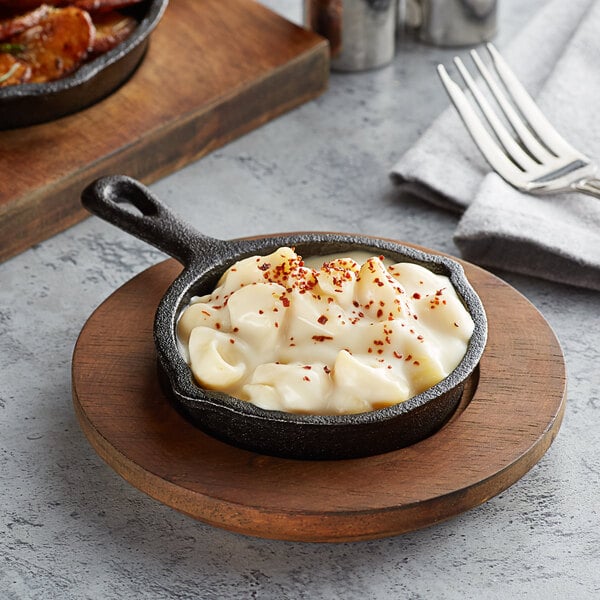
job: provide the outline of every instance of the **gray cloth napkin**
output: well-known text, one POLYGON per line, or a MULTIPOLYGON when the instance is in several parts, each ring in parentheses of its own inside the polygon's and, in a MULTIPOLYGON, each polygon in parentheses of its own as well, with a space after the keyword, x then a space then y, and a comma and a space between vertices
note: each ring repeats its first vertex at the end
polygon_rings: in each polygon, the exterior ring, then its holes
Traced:
MULTIPOLYGON (((581 194, 534 196, 518 192, 492 173, 467 133, 454 108, 449 107, 392 169, 392 176, 417 195, 440 206, 462 213, 454 239, 464 258, 473 262, 570 284, 600 290, 600 200, 581 194)), ((550 120, 571 144, 600 164, 600 0, 551 0, 502 53, 550 120)))

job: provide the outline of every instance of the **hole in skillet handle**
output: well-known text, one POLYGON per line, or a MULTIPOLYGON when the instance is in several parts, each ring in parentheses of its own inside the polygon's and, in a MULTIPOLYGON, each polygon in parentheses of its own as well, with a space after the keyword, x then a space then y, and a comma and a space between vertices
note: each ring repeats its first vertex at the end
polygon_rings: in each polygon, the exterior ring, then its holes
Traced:
POLYGON ((224 242, 204 237, 176 218, 137 181, 124 177, 112 177, 96 181, 83 192, 82 202, 95 214, 162 249, 185 264, 186 268, 168 289, 157 310, 154 329, 161 385, 174 406, 192 423, 208 434, 230 444, 258 453, 297 459, 322 460, 357 458, 392 451, 415 443, 435 433, 454 412, 460 401, 465 381, 473 375, 486 343, 487 323, 482 303, 468 282, 460 264, 446 257, 430 254, 386 240, 339 234, 309 233, 224 242), (466 353, 458 367, 441 382, 403 403, 367 413, 334 416, 302 415, 266 410, 219 392, 205 390, 197 385, 177 345, 176 334, 177 318, 193 294, 202 289, 236 261, 249 256, 268 253, 282 246, 294 247, 305 257, 344 252, 356 249, 384 255, 396 262, 413 262, 448 277, 475 322, 475 328, 466 353), (143 216, 133 215, 122 204, 132 204, 143 216))
POLYGON ((93 214, 144 241, 171 256, 187 267, 196 262, 200 256, 204 255, 212 240, 198 232, 173 213, 162 203, 140 182, 127 176, 115 175, 100 178, 88 185, 81 194, 81 200, 84 207, 93 214))

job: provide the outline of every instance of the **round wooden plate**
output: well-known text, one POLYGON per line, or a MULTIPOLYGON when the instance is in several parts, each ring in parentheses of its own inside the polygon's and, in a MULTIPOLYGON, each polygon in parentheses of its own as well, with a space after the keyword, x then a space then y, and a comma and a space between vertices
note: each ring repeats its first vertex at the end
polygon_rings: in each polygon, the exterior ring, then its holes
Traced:
POLYGON ((75 346, 72 371, 74 404, 82 429, 99 455, 126 480, 155 499, 206 523, 244 534, 286 540, 332 542, 362 540, 390 536, 432 525, 485 502, 517 481, 541 458, 558 432, 565 406, 565 369, 562 353, 554 334, 539 312, 518 292, 488 272, 464 262, 466 273, 485 305, 489 322, 489 340, 476 377, 472 378, 459 409, 450 422, 432 437, 402 450, 368 458, 320 462, 288 460, 255 454, 219 442, 190 425, 171 407, 158 385, 152 328, 157 303, 182 267, 169 259, 141 273, 110 296, 88 319, 75 346))

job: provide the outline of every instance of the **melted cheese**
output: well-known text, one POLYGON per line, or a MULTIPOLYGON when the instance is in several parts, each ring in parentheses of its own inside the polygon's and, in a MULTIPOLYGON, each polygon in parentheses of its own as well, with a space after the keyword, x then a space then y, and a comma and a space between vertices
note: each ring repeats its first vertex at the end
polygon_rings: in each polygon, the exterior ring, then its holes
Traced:
POLYGON ((310 414, 343 414, 365 412, 402 402, 441 381, 459 364, 465 353, 474 324, 448 279, 412 263, 385 264, 380 257, 326 258, 319 268, 307 266, 291 248, 281 248, 266 257, 254 256, 240 261, 226 271, 210 295, 194 298, 182 314, 178 323, 179 341, 197 382, 204 388, 219 390, 267 409, 310 414))

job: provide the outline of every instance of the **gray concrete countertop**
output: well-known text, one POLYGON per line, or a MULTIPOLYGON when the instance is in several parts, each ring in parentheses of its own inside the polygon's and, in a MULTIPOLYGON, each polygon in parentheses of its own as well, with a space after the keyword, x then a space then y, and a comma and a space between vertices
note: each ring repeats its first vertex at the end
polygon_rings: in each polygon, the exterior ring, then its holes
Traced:
MULTIPOLYGON (((163 259, 160 253, 94 217, 0 265, 0 599, 68 599, 175 598, 232 599, 403 598, 418 599, 507 598, 600 598, 600 359, 599 294, 506 273, 496 273, 524 294, 548 320, 563 346, 568 372, 568 405, 561 432, 543 459, 516 484, 481 506, 447 522, 411 534, 376 541, 330 545, 278 542, 242 536, 206 526, 150 499, 116 475, 94 452, 78 426, 71 401, 70 366, 73 347, 85 320, 106 297, 135 274, 163 259)), ((392 164, 447 104, 433 68, 455 52, 404 41, 392 65, 374 72, 346 75, 332 74, 330 89, 322 96, 151 186, 154 192, 197 228, 211 236, 226 238, 271 232, 313 229, 347 231, 394 238, 457 254, 452 238, 458 217, 399 193, 387 177, 392 164)), ((501 48, 546 1, 502 0, 498 44, 501 48)), ((271 0, 268 4, 297 22, 300 18, 299 0, 271 0)))

